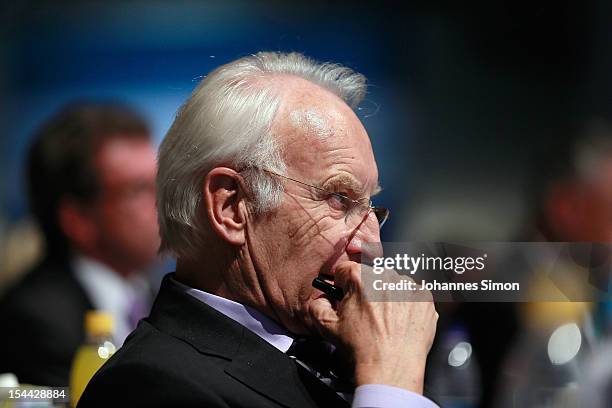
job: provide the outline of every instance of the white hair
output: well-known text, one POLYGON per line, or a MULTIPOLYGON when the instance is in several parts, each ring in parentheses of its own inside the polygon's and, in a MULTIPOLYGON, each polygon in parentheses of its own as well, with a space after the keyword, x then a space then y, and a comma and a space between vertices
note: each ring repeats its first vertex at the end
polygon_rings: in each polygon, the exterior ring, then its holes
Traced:
POLYGON ((355 109, 366 93, 365 77, 349 68, 337 64, 316 62, 298 53, 262 52, 231 62, 216 69, 201 82, 178 112, 160 147, 158 161, 157 188, 157 202, 161 241, 160 251, 169 251, 178 257, 195 257, 205 245, 210 232, 208 221, 202 208, 203 180, 210 170, 218 166, 226 166, 242 171, 249 193, 249 206, 258 214, 279 206, 282 190, 281 182, 260 169, 266 168, 284 175, 285 167, 278 142, 271 133, 272 124, 282 97, 270 79, 279 75, 291 75, 305 79, 334 93, 355 109))

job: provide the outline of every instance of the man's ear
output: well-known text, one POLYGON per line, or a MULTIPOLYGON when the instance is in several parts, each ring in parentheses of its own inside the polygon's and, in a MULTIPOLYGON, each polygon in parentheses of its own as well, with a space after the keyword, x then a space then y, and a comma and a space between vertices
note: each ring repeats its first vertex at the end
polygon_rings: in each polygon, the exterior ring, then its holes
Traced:
POLYGON ((206 209, 209 222, 214 232, 225 241, 233 245, 240 246, 244 244, 246 239, 245 234, 247 218, 247 213, 245 200, 244 187, 240 176, 235 170, 224 167, 216 167, 209 172, 204 179, 203 192, 206 209))
POLYGON ((58 217, 60 227, 71 243, 78 248, 82 250, 90 250, 95 247, 97 238, 95 222, 84 207, 72 199, 63 199, 58 208, 58 217))

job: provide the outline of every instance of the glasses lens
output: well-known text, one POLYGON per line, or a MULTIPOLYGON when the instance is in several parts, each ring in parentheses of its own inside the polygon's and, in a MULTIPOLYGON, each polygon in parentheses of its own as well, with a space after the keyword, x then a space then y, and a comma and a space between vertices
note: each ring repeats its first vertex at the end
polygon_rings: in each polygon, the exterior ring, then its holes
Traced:
POLYGON ((366 218, 371 211, 373 212, 378 222, 380 229, 387 220, 389 216, 389 210, 385 208, 379 207, 370 207, 367 205, 363 205, 361 206, 355 207, 347 213, 347 216, 345 220, 349 226, 356 226, 366 220, 366 218))
POLYGON ((382 227, 387 220, 389 216, 389 212, 390 212, 387 208, 379 207, 373 207, 372 210, 374 213, 378 221, 380 227, 382 228, 382 227))

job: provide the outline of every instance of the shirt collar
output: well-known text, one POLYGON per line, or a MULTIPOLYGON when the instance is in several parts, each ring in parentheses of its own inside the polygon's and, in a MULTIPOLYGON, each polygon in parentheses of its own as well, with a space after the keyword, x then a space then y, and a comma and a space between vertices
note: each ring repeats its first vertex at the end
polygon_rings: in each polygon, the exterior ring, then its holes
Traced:
POLYGON ((239 323, 254 333, 285 354, 292 344, 293 340, 288 331, 273 320, 262 313, 251 307, 201 290, 189 287, 177 281, 180 287, 187 293, 223 314, 239 323))

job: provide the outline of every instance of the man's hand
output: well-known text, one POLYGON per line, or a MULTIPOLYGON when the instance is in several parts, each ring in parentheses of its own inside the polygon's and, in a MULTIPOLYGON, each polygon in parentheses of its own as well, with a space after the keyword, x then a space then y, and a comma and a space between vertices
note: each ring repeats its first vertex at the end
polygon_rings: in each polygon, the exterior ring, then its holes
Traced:
MULTIPOLYGON (((438 316, 429 292, 419 291, 412 294, 408 292, 404 301, 386 301, 374 302, 367 300, 361 280, 362 268, 369 267, 347 260, 336 267, 334 275, 334 284, 344 289, 345 297, 334 308, 329 299, 322 297, 311 302, 309 311, 323 336, 346 347, 352 355, 355 365, 355 375, 357 386, 365 384, 384 384, 403 388, 422 394, 426 359, 434 338, 438 316)), ((386 271, 390 273, 399 276, 395 271, 386 271)))

